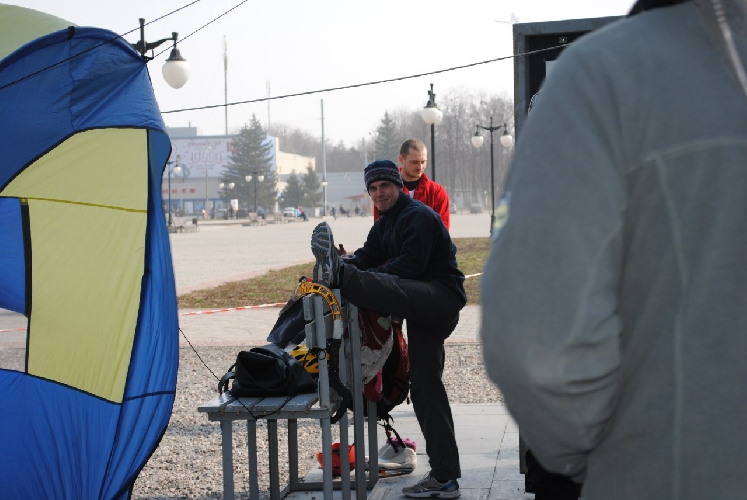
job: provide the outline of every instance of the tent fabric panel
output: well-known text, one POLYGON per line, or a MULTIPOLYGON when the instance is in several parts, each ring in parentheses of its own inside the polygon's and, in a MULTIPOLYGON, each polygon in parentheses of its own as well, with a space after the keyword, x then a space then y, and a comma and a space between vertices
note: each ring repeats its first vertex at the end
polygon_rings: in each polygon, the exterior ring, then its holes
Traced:
POLYGON ((102 490, 101 498, 117 498, 132 486, 139 472, 155 449, 168 424, 174 400, 174 393, 169 394, 156 394, 127 401, 123 404, 118 428, 106 481, 102 490), (144 422, 145 415, 150 417, 144 422), (138 447, 132 444, 138 442, 138 447))
POLYGON ((0 498, 48 498, 91 499, 100 498, 99 493, 106 474, 106 467, 121 407, 78 391, 21 373, 4 371, 0 380, 0 399, 4 402, 0 407, 0 447, 3 457, 13 457, 13 460, 2 460, 0 471, 0 498))
POLYGON ((32 310, 29 327, 28 373, 65 384, 115 402, 121 401, 128 371, 140 300, 140 286, 143 273, 146 215, 142 213, 63 203, 29 200, 33 257, 31 298, 32 310))
POLYGON ((154 450, 168 424, 175 396, 179 353, 178 321, 176 295, 168 232, 161 208, 161 175, 171 148, 169 137, 162 131, 149 130, 149 173, 148 228, 146 238, 146 272, 143 278, 141 307, 138 317, 138 324, 123 408, 112 455, 112 460, 107 482, 102 492, 102 498, 125 499, 140 469, 154 450), (143 415, 149 415, 148 425, 142 425, 143 415), (129 444, 136 441, 142 443, 138 448, 129 444))
POLYGON ((147 131, 142 129, 125 129, 112 128, 89 130, 73 135, 50 151, 20 173, 4 190, 3 195, 93 204, 124 209, 145 211, 147 207, 147 131))
POLYGON ((24 45, 47 34, 64 29, 72 25, 72 23, 48 14, 31 9, 20 7, 0 4, 0 32, 2 36, 0 40, 0 60, 4 58, 24 45))
POLYGON ((24 244, 20 200, 13 198, 0 198, 0 233, 3 242, 0 254, 0 308, 20 313, 25 313, 25 263, 24 244))
POLYGON ((149 170, 148 231, 146 237, 146 272, 143 277, 141 309, 139 313, 137 334, 132 355, 131 372, 128 376, 126 397, 134 397, 143 394, 165 391, 175 391, 179 352, 178 314, 175 285, 168 231, 162 210, 161 187, 161 172, 170 153, 170 139, 165 133, 151 130, 149 134, 149 170), (158 366, 164 368, 159 370, 137 370, 141 366, 158 366))
POLYGON ((149 128, 161 130, 165 128, 152 89, 146 65, 135 50, 126 41, 109 31, 92 28, 76 28, 74 38, 69 41, 67 29, 36 40, 0 62, 0 87, 46 68, 50 68, 20 83, 0 89, 0 116, 13 117, 0 123, 0 148, 3 152, 3 161, 0 165, 0 188, 21 169, 77 131, 93 128, 122 127, 149 128), (90 58, 97 59, 98 65, 84 63, 90 58), (91 49, 84 57, 69 57, 91 49))

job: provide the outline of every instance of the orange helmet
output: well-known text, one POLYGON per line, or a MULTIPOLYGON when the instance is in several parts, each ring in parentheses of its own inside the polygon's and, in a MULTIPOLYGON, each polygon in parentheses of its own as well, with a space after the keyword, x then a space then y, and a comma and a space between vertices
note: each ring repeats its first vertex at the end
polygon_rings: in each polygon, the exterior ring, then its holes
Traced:
MULTIPOLYGON (((337 476, 341 475, 341 453, 340 449, 342 445, 338 442, 332 444, 332 465, 333 475, 337 476)), ((354 470, 355 466, 355 450, 354 445, 349 445, 348 459, 350 464, 350 471, 354 470)), ((316 455, 320 465, 323 469, 323 456, 321 452, 317 452, 316 455)))

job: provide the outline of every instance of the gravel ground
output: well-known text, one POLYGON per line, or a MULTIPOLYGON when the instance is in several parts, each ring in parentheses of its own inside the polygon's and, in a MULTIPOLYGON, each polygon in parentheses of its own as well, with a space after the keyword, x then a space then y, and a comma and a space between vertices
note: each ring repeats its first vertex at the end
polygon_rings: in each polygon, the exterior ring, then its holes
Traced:
MULTIPOLYGON (((220 432, 219 424, 208 421, 206 415, 197 412, 197 407, 217 394, 217 381, 190 348, 181 348, 177 393, 169 426, 160 444, 138 477, 132 495, 132 499, 213 499, 222 497, 222 470, 220 432)), ((503 401, 500 392, 488 380, 483 366, 481 345, 450 345, 446 347, 446 364, 444 380, 452 404, 496 403, 503 401)), ((300 475, 305 475, 317 463, 314 454, 320 444, 318 422, 299 420, 299 449, 300 475)), ((246 426, 235 422, 233 436, 236 498, 248 498, 248 469, 248 465, 241 451, 246 445, 246 426)), ((238 347, 199 347, 199 355, 216 376, 220 377, 233 362, 238 351, 238 347)), ((266 442, 258 438, 259 484, 263 498, 269 498, 268 451, 266 442)), ((23 369, 23 349, 0 349, 0 365, 4 368, 23 369)), ((281 472, 281 486, 287 483, 287 473, 281 464, 287 463, 287 429, 281 420, 278 424, 281 472)), ((266 431, 260 430, 258 436, 266 435, 266 431)), ((333 431, 333 440, 339 438, 333 431)), ((261 421, 258 425, 262 430, 264 426, 261 421)))

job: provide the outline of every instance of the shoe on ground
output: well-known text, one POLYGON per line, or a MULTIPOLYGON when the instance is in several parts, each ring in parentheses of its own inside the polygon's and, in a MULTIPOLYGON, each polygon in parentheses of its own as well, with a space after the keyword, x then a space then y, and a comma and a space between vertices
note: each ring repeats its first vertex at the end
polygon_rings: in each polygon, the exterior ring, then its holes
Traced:
POLYGON ((325 222, 321 222, 314 228, 311 239, 311 249, 316 261, 313 270, 313 280, 317 283, 332 288, 338 285, 339 268, 341 264, 335 248, 332 232, 330 226, 325 222))
POLYGON ((450 480, 442 483, 432 477, 430 471, 419 482, 414 485, 403 488, 402 493, 406 496, 412 498, 458 498, 460 495, 459 485, 456 479, 450 480))
POLYGON ((410 473, 416 468, 417 462, 417 456, 415 451, 408 447, 399 447, 397 452, 391 445, 378 457, 378 468, 385 471, 400 472, 403 474, 410 473))
POLYGON ((388 462, 397 457, 402 450, 406 447, 410 448, 414 451, 416 451, 416 442, 406 438, 401 441, 397 440, 395 449, 395 443, 391 438, 387 438, 386 444, 379 449, 377 454, 378 458, 378 462, 388 462))

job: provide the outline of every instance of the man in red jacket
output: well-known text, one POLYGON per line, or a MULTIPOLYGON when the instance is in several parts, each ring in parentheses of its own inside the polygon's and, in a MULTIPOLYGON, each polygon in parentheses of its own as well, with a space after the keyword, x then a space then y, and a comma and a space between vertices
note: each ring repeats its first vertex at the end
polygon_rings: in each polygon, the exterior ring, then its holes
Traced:
MULTIPOLYGON (((429 179, 424 173, 427 163, 427 147, 421 140, 411 138, 406 140, 401 147, 399 156, 400 174, 404 183, 406 193, 412 198, 432 208, 441 218, 448 231, 450 228, 450 202, 445 189, 439 184, 429 179)), ((374 206, 374 220, 378 220, 379 214, 378 209, 374 206)))

